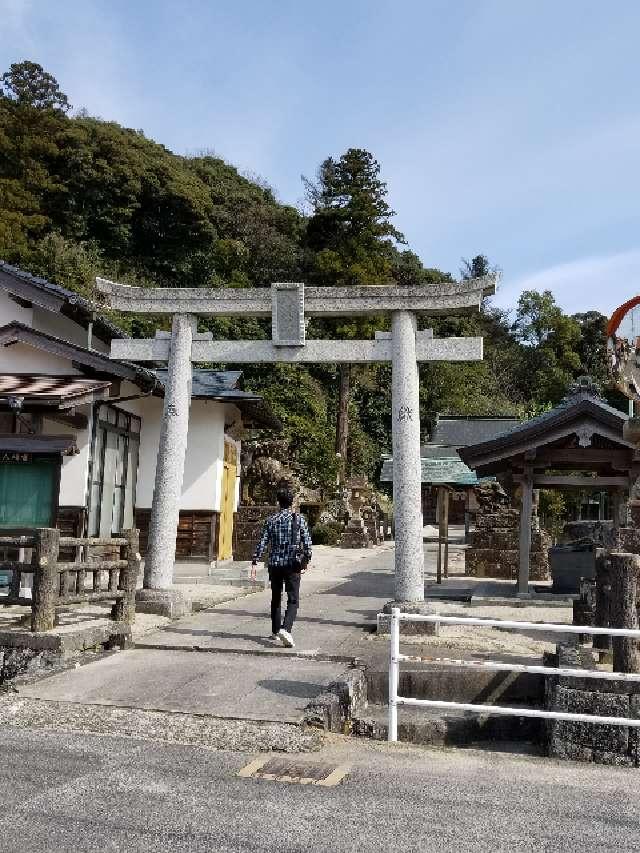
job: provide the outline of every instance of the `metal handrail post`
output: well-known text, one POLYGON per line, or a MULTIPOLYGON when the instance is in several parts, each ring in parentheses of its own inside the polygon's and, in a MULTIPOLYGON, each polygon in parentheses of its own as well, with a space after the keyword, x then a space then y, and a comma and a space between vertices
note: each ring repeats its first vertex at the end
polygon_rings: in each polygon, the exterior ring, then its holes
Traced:
POLYGON ((398 691, 400 656, 400 608, 392 608, 391 612, 390 629, 390 654, 389 677, 389 693, 388 742, 396 742, 398 738, 397 733, 397 717, 398 691))

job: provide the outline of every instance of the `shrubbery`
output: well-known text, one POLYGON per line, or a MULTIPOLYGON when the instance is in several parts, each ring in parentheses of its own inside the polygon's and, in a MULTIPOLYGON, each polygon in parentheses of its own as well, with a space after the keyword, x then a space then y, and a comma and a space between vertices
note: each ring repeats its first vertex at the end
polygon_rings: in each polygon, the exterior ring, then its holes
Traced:
POLYGON ((314 527, 311 534, 314 545, 325 545, 334 546, 338 544, 344 527, 339 522, 333 522, 325 523, 319 522, 314 527))

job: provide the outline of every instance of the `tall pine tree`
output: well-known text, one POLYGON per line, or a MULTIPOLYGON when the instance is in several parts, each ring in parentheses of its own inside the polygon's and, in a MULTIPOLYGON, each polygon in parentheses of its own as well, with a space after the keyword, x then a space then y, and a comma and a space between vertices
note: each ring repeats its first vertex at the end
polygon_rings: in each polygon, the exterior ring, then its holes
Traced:
MULTIPOLYGON (((403 235, 390 222, 395 214, 387 202, 387 187, 380 177, 380 165, 369 151, 352 148, 338 159, 329 157, 321 164, 315 182, 304 179, 312 214, 307 224, 306 247, 308 252, 307 279, 317 285, 349 286, 385 284, 392 279, 396 253, 395 244, 405 242, 403 235)), ((340 370, 336 432, 336 451, 340 456, 343 479, 348 469, 349 425, 349 404, 352 380, 351 365, 344 364, 340 370)), ((341 323, 338 331, 342 336, 357 337, 370 333, 365 322, 341 323)))

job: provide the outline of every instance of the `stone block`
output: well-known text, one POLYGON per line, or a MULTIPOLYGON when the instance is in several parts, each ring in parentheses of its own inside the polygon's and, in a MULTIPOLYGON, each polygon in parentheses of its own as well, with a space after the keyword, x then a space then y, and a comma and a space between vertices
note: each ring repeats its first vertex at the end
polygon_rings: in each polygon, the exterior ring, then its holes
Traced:
MULTIPOLYGON (((502 550, 518 550, 520 533, 518 528, 509 529, 485 529, 472 531, 469 536, 469 544, 471 548, 502 550)), ((545 550, 549 544, 548 537, 539 531, 532 531, 531 538, 531 552, 545 550)))
MULTIPOLYGON (((629 756, 633 759, 635 766, 640 766, 640 728, 634 727, 629 729, 629 756)), ((630 717, 640 719, 640 694, 630 696, 629 709, 629 713, 630 717)))
POLYGON ((633 554, 640 555, 640 528, 634 527, 621 527, 617 533, 617 540, 615 544, 615 550, 633 554))
POLYGON ((570 741, 566 741, 554 734, 551 739, 548 746, 548 752, 549 756, 557 759, 584 762, 589 763, 593 762, 593 750, 570 741))
POLYGON ((611 752, 594 749, 593 752, 593 763, 602 765, 624 767, 635 767, 635 762, 631 756, 616 752, 611 752))
MULTIPOLYGON (((629 728, 624 726, 599 725, 593 725, 593 749, 601 753, 627 754, 629 746, 629 728)), ((629 696, 623 695, 598 693, 593 693, 593 713, 602 716, 612 716, 629 717, 629 696)))
MULTIPOLYGON (((557 685, 551 694, 551 706, 549 710, 580 714, 593 714, 593 692, 577 690, 557 685)), ((593 724, 560 720, 550 722, 551 740, 555 739, 576 744, 587 749, 593 749, 593 724)))
POLYGON ((349 733, 352 728, 352 722, 355 716, 366 708, 367 702, 367 686, 364 672, 360 669, 351 669, 344 673, 327 687, 326 691, 309 702, 304 711, 304 720, 306 725, 326 731, 341 733, 349 733))
POLYGON ((476 526, 478 529, 519 528, 519 510, 514 508, 505 508, 499 512, 485 513, 478 513, 476 520, 476 526))
MULTIPOLYGON (((614 766, 639 766, 638 744, 638 729, 623 726, 563 721, 550 721, 547 728, 549 754, 555 757, 592 762, 614 766)), ((602 716, 640 717, 640 695, 629 696, 626 692, 629 686, 621 683, 592 681, 589 689, 576 689, 555 683, 547 690, 546 707, 553 710, 602 716), (619 691, 612 693, 612 687, 619 691)), ((563 649, 561 665, 581 664, 579 650, 572 656, 570 650, 563 649)))
POLYGON ((568 522, 564 525, 563 532, 563 539, 570 542, 587 539, 592 541, 598 546, 608 548, 614 547, 615 539, 613 524, 611 521, 593 521, 584 520, 568 522))
POLYGON ((631 523, 636 526, 640 526, 640 501, 636 500, 629 501, 629 512, 631 523))
MULTIPOLYGON (((465 575, 469 576, 516 580, 518 575, 519 561, 519 551, 514 549, 510 550, 478 549, 469 547, 465 552, 465 575)), ((548 579, 549 574, 547 552, 532 552, 530 556, 530 578, 534 581, 548 579)))
POLYGON ((326 692, 321 694, 313 699, 304 709, 304 722, 307 726, 329 732, 340 733, 344 733, 344 720, 340 703, 339 697, 333 693, 326 692))
POLYGON ((192 600, 178 589, 141 589, 136 592, 136 611, 143 613, 150 613, 167 617, 172 619, 176 619, 192 614, 192 600))

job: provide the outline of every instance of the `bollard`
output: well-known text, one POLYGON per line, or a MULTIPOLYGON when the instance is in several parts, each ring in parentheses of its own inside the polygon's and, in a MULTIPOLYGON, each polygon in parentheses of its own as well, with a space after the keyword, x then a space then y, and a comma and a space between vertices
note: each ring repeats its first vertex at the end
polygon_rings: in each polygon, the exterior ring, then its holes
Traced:
MULTIPOLYGON (((638 613, 638 594, 640 567, 640 557, 627 553, 614 552, 610 554, 611 574, 611 590, 610 623, 612 628, 617 628, 637 630, 639 626, 638 613)), ((613 667, 615 672, 632 673, 640 671, 640 652, 637 639, 613 636, 613 667)))
POLYGON ((128 541, 126 548, 127 567, 120 570, 119 589, 126 594, 116 602, 112 610, 112 618, 116 621, 120 621, 130 625, 134 623, 136 606, 135 597, 141 562, 139 551, 139 532, 136 528, 123 532, 128 541))
POLYGON ((35 539, 33 557, 34 570, 33 577, 33 596, 31 626, 32 632, 40 632, 50 630, 54 627, 55 619, 55 605, 59 595, 59 578, 57 568, 60 536, 59 530, 44 528, 35 531, 35 539))

